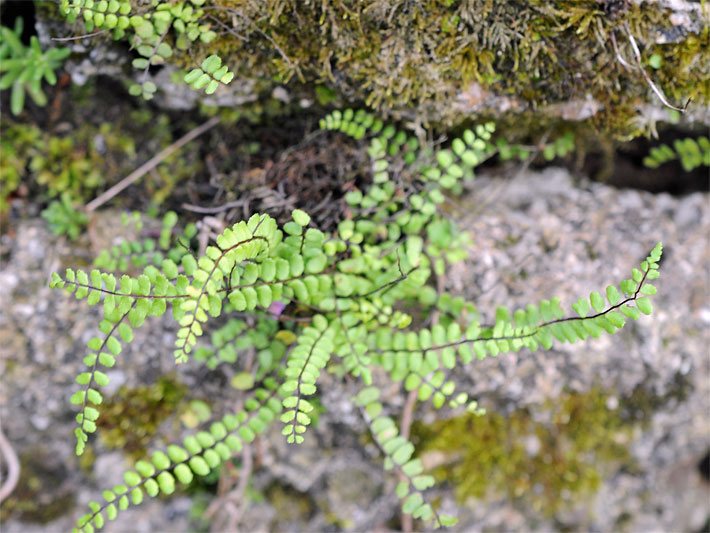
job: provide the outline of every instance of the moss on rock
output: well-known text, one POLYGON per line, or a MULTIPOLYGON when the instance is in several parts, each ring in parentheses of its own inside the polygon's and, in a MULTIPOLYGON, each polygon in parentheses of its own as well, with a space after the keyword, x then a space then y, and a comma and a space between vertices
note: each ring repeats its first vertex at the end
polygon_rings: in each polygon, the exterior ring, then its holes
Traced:
POLYGON ((217 0, 204 8, 228 30, 200 52, 220 54, 241 76, 261 78, 266 83, 292 80, 325 83, 348 101, 362 102, 385 113, 421 122, 452 126, 468 115, 486 112, 498 115, 532 110, 567 119, 590 119, 598 129, 626 134, 639 127, 633 119, 639 107, 655 99, 643 75, 619 62, 614 43, 623 57, 633 63, 633 54, 626 27, 640 45, 644 62, 654 53, 662 59, 646 68, 671 101, 683 103, 689 97, 701 106, 709 101, 708 25, 692 18, 701 15, 702 6, 683 14, 673 13, 658 3, 617 0, 532 0, 528 2, 499 2, 491 0, 426 0, 422 2, 379 0, 356 1, 334 0, 319 2, 295 0, 217 0))
POLYGON ((99 424, 101 440, 106 447, 112 449, 120 449, 136 458, 144 456, 146 449, 162 424, 172 415, 187 393, 187 387, 176 380, 174 376, 163 376, 155 384, 130 388, 123 385, 116 394, 104 403, 99 424))
POLYGON ((609 391, 599 388, 582 393, 568 392, 535 410, 519 408, 507 414, 492 412, 483 416, 467 415, 426 425, 414 424, 413 433, 425 463, 434 468, 435 477, 452 484, 458 499, 463 502, 469 498, 503 495, 513 500, 524 501, 537 512, 550 516, 597 490, 606 474, 621 467, 634 470, 634 461, 628 449, 638 423, 648 419, 652 411, 641 412, 637 409, 636 392, 632 398, 619 400, 609 391))
POLYGON ((66 464, 63 464, 56 454, 49 450, 42 447, 33 447, 19 455, 21 475, 17 486, 10 496, 4 500, 0 509, 0 522, 4 522, 11 518, 16 518, 23 522, 46 524, 72 511, 75 506, 76 497, 73 491, 70 480, 71 476, 66 464))

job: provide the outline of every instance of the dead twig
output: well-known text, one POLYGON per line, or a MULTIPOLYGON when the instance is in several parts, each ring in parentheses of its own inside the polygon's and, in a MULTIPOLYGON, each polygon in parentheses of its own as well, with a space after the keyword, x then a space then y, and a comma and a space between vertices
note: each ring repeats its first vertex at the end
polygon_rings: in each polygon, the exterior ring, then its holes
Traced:
POLYGON ((214 117, 186 134, 182 137, 168 146, 109 189, 87 204, 85 208, 87 212, 92 212, 127 188, 153 169, 159 164, 171 155, 190 142, 218 124, 222 120, 218 117, 214 117))
MULTIPOLYGON (((628 26, 625 22, 623 26, 627 35, 634 57, 636 63, 635 67, 642 75, 648 85, 665 106, 684 114, 692 99, 687 100, 683 107, 678 107, 670 103, 660 88, 657 86, 643 66, 642 61, 641 53, 637 43, 628 26)), ((621 65, 630 70, 634 70, 634 66, 624 59, 618 47, 614 33, 611 36, 612 43, 617 59, 621 65)))
POLYGON ((201 214, 217 214, 228 210, 233 208, 240 207, 244 204, 245 200, 238 200, 229 202, 219 206, 211 207, 203 207, 190 204, 184 202, 181 207, 185 210, 201 214))
POLYGON ((0 487, 0 503, 4 501, 14 490, 18 482, 20 474, 20 465, 17 454, 8 440, 2 431, 0 426, 0 453, 7 467, 7 477, 0 487))
POLYGON ((100 30, 95 32, 81 35, 77 36, 65 37, 52 37, 51 40, 58 42, 64 42, 80 40, 86 38, 88 38, 102 34, 107 32, 109 30, 100 30))

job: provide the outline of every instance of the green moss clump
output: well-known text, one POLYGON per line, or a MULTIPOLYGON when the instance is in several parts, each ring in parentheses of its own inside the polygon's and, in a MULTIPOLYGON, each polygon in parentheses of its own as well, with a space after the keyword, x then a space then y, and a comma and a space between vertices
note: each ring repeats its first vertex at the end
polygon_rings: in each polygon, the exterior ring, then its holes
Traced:
POLYGON ((122 386, 115 395, 104 403, 98 423, 100 437, 104 445, 111 449, 120 449, 137 459, 145 455, 145 451, 163 422, 176 412, 188 391, 188 387, 177 381, 174 376, 163 376, 153 385, 131 388, 122 386))
POLYGON ((669 97, 681 102, 691 97, 698 103, 707 103, 710 97, 707 39, 707 27, 698 35, 679 35, 667 13, 654 4, 605 0, 533 0, 525 2, 434 0, 411 2, 383 0, 311 2, 276 0, 266 3, 254 0, 217 0, 205 9, 240 36, 225 31, 199 54, 218 53, 242 76, 282 82, 292 79, 326 84, 350 101, 361 101, 385 113, 404 113, 407 118, 449 126, 459 121, 462 113, 484 112, 493 96, 509 98, 514 113, 592 97, 603 107, 591 120, 599 129, 628 134, 638 106, 654 98, 643 76, 622 66, 611 43, 613 35, 626 58, 633 58, 624 27, 626 23, 645 53, 661 53, 663 64, 652 74, 669 97), (659 32, 677 36, 671 44, 653 45, 659 32))
POLYGON ((75 505, 75 495, 69 483, 64 483, 70 477, 65 465, 57 461, 55 456, 51 455, 49 451, 41 448, 31 448, 19 456, 21 473, 18 484, 12 494, 0 505, 0 522, 6 522, 9 518, 14 517, 24 522, 46 524, 72 511, 75 505))
POLYGON ((585 393, 568 393, 543 405, 540 414, 527 409, 518 409, 506 415, 493 412, 481 417, 468 415, 427 425, 416 424, 413 431, 423 458, 430 452, 445 453, 445 460, 433 470, 438 480, 451 482, 457 497, 462 502, 470 498, 483 498, 488 495, 505 495, 512 500, 523 500, 537 512, 551 516, 580 497, 597 490, 606 472, 621 465, 633 468, 633 462, 627 447, 635 427, 634 422, 628 420, 622 405, 615 409, 608 408, 611 393, 597 387, 585 393))
MULTIPOLYGON (((66 193, 76 202, 87 202, 101 190, 118 181, 135 168, 140 162, 174 141, 170 125, 172 120, 166 115, 153 113, 145 109, 128 111, 123 118, 114 121, 100 113, 101 122, 95 123, 78 119, 76 127, 65 132, 52 132, 38 125, 7 121, 0 142, 0 159, 3 163, 0 167, 0 216, 7 213, 10 199, 14 194, 45 199, 57 198, 66 193)), ((178 183, 196 174, 202 166, 196 147, 189 147, 166 159, 142 183, 147 196, 155 204, 160 204, 171 194, 178 183)), ((78 105, 77 115, 93 112, 78 105)))
POLYGON ((268 486, 264 492, 264 497, 275 510, 275 517, 272 521, 269 529, 275 531, 280 531, 293 529, 295 525, 305 524, 312 516, 316 508, 314 503, 308 495, 283 484, 275 483, 268 486))
POLYGON ((51 134, 34 125, 9 122, 5 126, 0 144, 0 159, 4 160, 0 174, 0 213, 7 210, 9 196, 23 184, 27 187, 40 189, 49 197, 56 197, 66 192, 76 199, 83 200, 90 198, 91 194, 105 183, 105 175, 111 172, 120 160, 135 157, 135 148, 131 137, 114 131, 111 124, 105 122, 99 126, 83 125, 69 135, 51 134))

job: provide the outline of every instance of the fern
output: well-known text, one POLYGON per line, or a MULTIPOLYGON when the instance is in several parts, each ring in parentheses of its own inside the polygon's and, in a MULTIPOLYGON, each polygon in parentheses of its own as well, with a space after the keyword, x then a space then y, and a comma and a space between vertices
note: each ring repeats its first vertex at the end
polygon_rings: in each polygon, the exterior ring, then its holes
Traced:
MULTIPOLYGON (((132 13, 131 3, 127 0, 60 0, 60 12, 72 23, 79 19, 83 20, 87 31, 112 31, 114 39, 127 39, 139 56, 133 59, 132 66, 143 73, 139 82, 131 84, 128 89, 130 94, 151 100, 157 91, 156 83, 148 79, 149 67, 163 64, 174 55, 176 49, 180 51, 188 50, 197 42, 208 44, 218 36, 205 21, 205 13, 202 7, 205 0, 157 1, 152 3, 152 8, 139 14, 132 13)), ((197 90, 205 89, 206 94, 213 94, 220 85, 228 85, 234 76, 217 55, 211 55, 202 62, 200 68, 195 68, 184 77, 186 83, 197 90)))
POLYGON ((227 66, 222 64, 221 58, 216 55, 211 55, 203 61, 200 68, 195 68, 185 75, 184 81, 194 89, 197 90, 204 88, 207 95, 212 94, 216 91, 220 84, 228 85, 234 77, 234 73, 230 72, 227 66))
POLYGON ((701 166, 710 167, 710 141, 707 137, 701 136, 696 139, 690 138, 679 139, 673 142, 673 148, 665 144, 660 145, 651 149, 648 156, 643 159, 643 164, 650 168, 656 168, 670 161, 679 160, 683 169, 688 173, 701 166))
POLYGON ((131 505, 140 505, 146 496, 155 498, 160 494, 171 495, 176 489, 176 483, 189 484, 195 476, 205 476, 241 450, 244 443, 250 443, 267 428, 269 423, 277 417, 282 406, 276 398, 274 380, 266 380, 263 388, 256 389, 248 402, 244 411, 225 416, 221 421, 213 423, 207 431, 198 432, 185 438, 182 443, 169 445, 164 452, 159 450, 153 453, 150 459, 138 461, 134 469, 124 473, 125 483, 103 491, 103 502, 92 501, 88 504, 91 512, 84 515, 77 521, 77 530, 90 532, 103 527, 106 520, 114 520, 119 512, 127 509, 131 505))
POLYGON ((59 8, 61 13, 72 23, 81 18, 84 22, 86 30, 90 32, 97 30, 112 30, 115 39, 122 38, 130 24, 131 3, 127 0, 60 0, 59 8))
MULTIPOLYGON (((179 235, 173 237, 174 229, 177 223, 177 216, 173 211, 169 211, 163 218, 158 238, 152 238, 125 240, 107 249, 102 250, 93 261, 94 267, 113 272, 121 271, 125 272, 132 269, 143 268, 149 265, 160 266, 164 259, 170 259, 174 264, 179 264, 184 256, 190 253, 188 246, 197 233, 197 227, 193 224, 187 224, 179 235)), ((134 221, 136 231, 140 231, 142 224, 139 216, 134 221)), ((126 220, 123 225, 127 225, 131 222, 126 220)))
POLYGON ((299 337, 295 348, 289 353, 287 361, 287 368, 284 372, 285 379, 280 391, 285 397, 282 403, 285 411, 281 418, 285 425, 282 433, 286 436, 289 444, 301 444, 304 440, 303 434, 312 420, 308 415, 314 408, 304 397, 313 395, 316 391, 316 382, 322 369, 326 366, 334 347, 333 341, 334 331, 330 328, 327 320, 321 315, 315 315, 313 319, 313 327, 307 327, 299 337))
POLYGON ((421 461, 413 458, 414 446, 411 442, 399 434, 396 424, 391 418, 382 415, 383 407, 378 401, 379 397, 379 389, 372 387, 368 387, 360 391, 354 400, 364 411, 363 415, 379 449, 385 457, 385 470, 396 469, 404 479, 397 484, 396 493, 402 502, 402 508, 403 512, 438 527, 456 525, 456 519, 450 516, 437 514, 431 504, 427 503, 423 491, 435 485, 433 476, 423 474, 424 470, 421 461))
POLYGON ((308 214, 298 208, 282 226, 266 214, 256 214, 225 229, 199 258, 190 249, 194 226, 180 235, 175 231, 176 215, 166 214, 159 240, 120 246, 104 256, 101 263, 114 270, 120 253, 128 253, 135 274, 118 276, 106 271, 67 270, 64 277, 54 273, 51 284, 102 308, 101 335, 92 339, 72 402, 78 405, 77 454, 82 454, 100 416, 101 390, 107 383, 105 369, 119 363, 122 349, 145 322, 170 310, 178 326, 174 354, 177 363, 193 360, 212 368, 224 363, 236 369, 233 385, 241 391, 252 390, 244 404, 246 409, 154 455, 126 474, 125 483, 107 492, 77 524, 81 531, 92 531, 133 503, 175 490, 177 482, 185 484, 215 468, 278 421, 288 444, 298 445, 307 438, 320 379, 325 371, 359 381, 362 390, 354 399, 385 458, 385 468, 395 470, 402 480, 396 489, 404 511, 434 527, 454 524, 454 518, 440 515, 426 497, 432 481, 415 457, 413 444, 403 438, 379 401, 380 380, 387 378, 436 407, 482 413, 475 400, 456 389, 453 373, 486 357, 523 350, 549 349, 555 342, 576 342, 618 331, 629 321, 650 313, 662 250, 659 243, 626 280, 578 299, 567 313, 557 298, 514 310, 499 307, 493 325, 481 324, 472 302, 433 289, 433 277, 443 275, 450 264, 465 257, 468 238, 436 208, 450 191, 459 191, 481 162, 497 153, 493 124, 473 128, 441 150, 429 151, 412 138, 364 112, 345 111, 331 114, 322 121, 323 128, 340 130, 360 140, 368 136, 374 181, 368 189, 347 193, 354 215, 328 234, 314 227, 308 214), (240 353, 257 349, 253 367, 245 367, 240 353), (431 324, 415 325, 413 315, 437 315, 431 324), (262 379, 265 387, 253 389, 252 384, 262 379))

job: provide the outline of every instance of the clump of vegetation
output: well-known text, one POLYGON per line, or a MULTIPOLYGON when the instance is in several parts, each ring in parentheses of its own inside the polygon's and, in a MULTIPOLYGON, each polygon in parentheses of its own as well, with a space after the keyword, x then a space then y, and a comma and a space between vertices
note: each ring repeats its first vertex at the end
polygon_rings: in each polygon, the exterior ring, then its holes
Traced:
MULTIPOLYGON (((132 66, 141 72, 138 83, 132 83, 129 87, 130 94, 151 100, 157 90, 157 86, 149 77, 149 67, 164 64, 176 51, 193 51, 198 42, 209 43, 216 37, 202 7, 206 0, 185 0, 177 2, 152 2, 151 9, 135 12, 129 0, 60 0, 60 12, 72 23, 79 19, 83 20, 85 29, 90 32, 97 30, 111 31, 114 39, 127 39, 139 56, 132 61, 132 66)), ((185 76, 185 82, 197 90, 204 89, 207 94, 213 94, 220 85, 228 85, 234 76, 217 55, 210 55, 185 76)))
POLYGON ((6 213, 9 208, 9 198, 20 186, 25 175, 30 156, 30 150, 36 143, 41 133, 38 128, 11 124, 3 128, 3 133, 0 137, 0 157, 3 163, 0 167, 0 215, 6 213))
POLYGON ((702 51, 709 30, 706 24, 679 36, 666 11, 648 3, 588 0, 536 0, 522 4, 485 1, 464 2, 429 0, 416 7, 382 0, 366 3, 268 2, 226 0, 154 1, 149 9, 138 11, 127 1, 62 0, 60 9, 70 22, 83 18, 87 30, 111 30, 116 39, 127 39, 139 55, 132 65, 143 73, 129 91, 150 100, 158 89, 149 76, 150 66, 171 62, 189 71, 183 79, 192 87, 210 93, 231 82, 235 74, 258 80, 258 87, 266 90, 294 79, 321 83, 315 95, 320 102, 343 96, 360 100, 383 113, 405 113, 419 122, 452 125, 471 113, 536 110, 545 109, 551 117, 590 119, 597 128, 623 136, 641 134, 638 110, 653 93, 667 106, 669 101, 706 103, 710 97, 705 80, 709 73, 702 51), (661 31, 675 38, 660 46, 650 39, 661 31), (197 64, 194 57, 207 57, 197 64))
MULTIPOLYGON (((601 106, 592 119, 599 128, 624 135, 637 130, 633 122, 639 105, 647 101, 651 92, 647 81, 637 68, 627 68, 617 57, 635 57, 629 35, 644 46, 645 63, 652 61, 652 76, 669 98, 682 103, 691 98, 702 105, 710 98, 704 79, 708 76, 707 61, 703 62, 702 42, 707 39, 707 25, 697 34, 690 33, 662 46, 650 42, 659 30, 674 34, 667 12, 649 3, 584 0, 537 0, 521 3, 482 1, 465 2, 429 0, 416 6, 383 0, 362 4, 275 1, 270 3, 215 0, 203 8, 222 23, 216 39, 204 48, 221 56, 240 75, 285 82, 295 78, 301 81, 323 80, 340 95, 355 95, 382 112, 400 111, 419 120, 448 124, 459 123, 463 113, 483 112, 505 103, 513 106, 516 112, 571 102, 570 106, 556 110, 563 116, 574 112, 574 102, 582 103, 590 97, 601 106)), ((175 61, 187 61, 180 54, 175 61)))
POLYGON ((651 149, 649 154, 643 160, 644 165, 650 168, 656 168, 670 161, 678 160, 685 171, 689 172, 701 166, 710 167, 710 140, 706 137, 702 136, 695 139, 691 137, 675 140, 672 148, 665 143, 651 149))
POLYGON ((57 79, 55 71, 59 69, 71 52, 68 48, 55 47, 43 52, 36 36, 31 37, 29 46, 25 46, 21 39, 23 24, 23 19, 17 18, 14 30, 0 25, 0 73, 4 73, 0 78, 0 90, 5 90, 11 88, 10 108, 13 115, 18 115, 22 112, 25 102, 25 95, 29 94, 31 98, 41 108, 47 104, 47 98, 42 89, 43 80, 51 85, 56 85, 57 79))
MULTIPOLYGON (((158 254, 141 255, 148 263, 138 275, 68 269, 64 275, 53 274, 52 287, 63 288, 92 305, 104 304, 100 334, 89 340, 84 370, 77 378, 78 388, 70 400, 77 406, 76 453, 83 454, 91 435, 97 431, 104 399, 101 390, 110 381, 106 370, 118 364, 124 346, 133 340, 134 330, 171 309, 178 326, 174 354, 177 364, 192 360, 216 367, 229 364, 234 376, 231 384, 243 394, 243 408, 139 462, 123 476, 125 483, 103 492, 103 502, 93 502, 76 527, 89 532, 116 517, 117 513, 150 497, 175 492, 177 483, 188 484, 197 476, 206 476, 280 421, 282 437, 292 446, 302 443, 313 420, 320 376, 327 371, 360 385, 353 400, 384 458, 385 469, 398 473, 397 493, 404 513, 433 526, 453 525, 456 519, 439 513, 426 494, 435 481, 415 456, 415 445, 402 435, 382 397, 384 376, 438 408, 480 413, 479 405, 464 392, 457 392, 452 372, 477 360, 513 351, 549 348, 556 342, 574 342, 618 331, 626 322, 652 312, 653 279, 659 277, 660 244, 620 283, 578 299, 568 316, 556 298, 515 310, 499 307, 491 324, 483 323, 472 302, 443 291, 437 282, 451 264, 464 259, 468 238, 438 207, 448 195, 462 191, 464 180, 474 177, 476 167, 497 153, 493 123, 483 124, 466 131, 449 146, 435 150, 369 113, 348 110, 331 113, 320 122, 324 130, 342 132, 359 141, 367 138, 372 175, 371 182, 352 186, 344 198, 350 213, 326 233, 315 227, 308 213, 298 208, 281 224, 267 214, 255 214, 224 229, 197 257, 193 243, 186 239, 158 254), (419 324, 414 318, 432 316, 431 323, 419 324), (240 321, 247 316, 248 329, 240 321)), ((564 152, 569 143, 564 140, 554 151, 564 152)))
POLYGON ((51 231, 56 235, 65 235, 72 239, 77 239, 88 222, 88 217, 83 211, 74 204, 70 194, 65 192, 61 196, 60 200, 51 202, 47 208, 42 212, 42 216, 48 223, 51 231))
POLYGON ((0 154, 4 163, 0 175, 2 194, 0 201, 0 211, 8 209, 7 199, 22 184, 51 199, 66 193, 75 201, 86 201, 94 191, 105 183, 105 175, 115 168, 118 158, 135 158, 135 146, 130 136, 116 132, 110 123, 104 123, 97 128, 89 124, 81 126, 70 135, 60 135, 49 133, 34 125, 11 122, 5 125, 0 146, 0 154))
POLYGON ((488 495, 505 495, 511 500, 523 500, 536 511, 548 516, 592 493, 599 487, 605 472, 632 461, 627 446, 631 438, 635 424, 625 419, 622 399, 620 407, 609 408, 610 392, 598 387, 586 392, 568 392, 533 409, 539 414, 535 417, 529 409, 521 408, 506 414, 491 412, 484 416, 466 415, 425 425, 418 423, 413 426, 414 441, 419 445, 422 456, 430 452, 444 452, 447 456, 433 471, 436 480, 453 485, 457 498, 463 503, 470 498, 480 499, 488 495))
MULTIPOLYGON (((69 133, 49 131, 36 125, 6 120, 0 140, 0 158, 4 162, 0 169, 0 214, 7 212, 12 195, 33 195, 43 201, 55 199, 66 193, 71 197, 71 203, 86 203, 100 190, 134 169, 140 158, 173 142, 168 116, 161 114, 157 117, 139 110, 130 112, 114 122, 103 121, 97 124, 86 122, 80 123, 69 133)), ((202 163, 196 155, 198 147, 192 146, 166 159, 144 181, 145 201, 158 205, 165 201, 179 183, 202 169, 202 163)))

